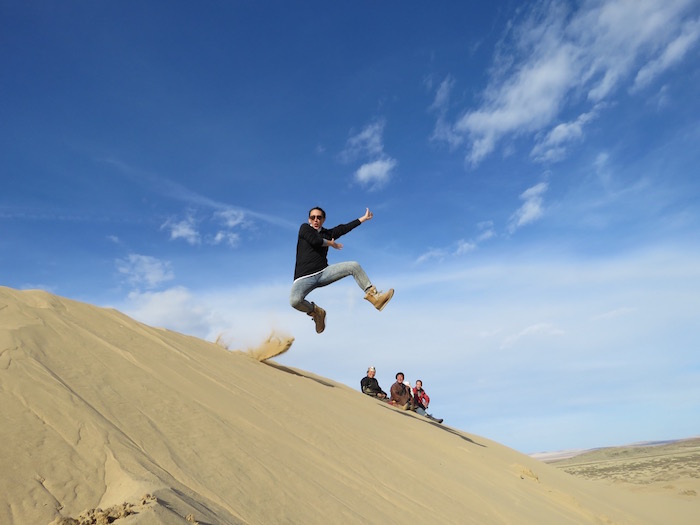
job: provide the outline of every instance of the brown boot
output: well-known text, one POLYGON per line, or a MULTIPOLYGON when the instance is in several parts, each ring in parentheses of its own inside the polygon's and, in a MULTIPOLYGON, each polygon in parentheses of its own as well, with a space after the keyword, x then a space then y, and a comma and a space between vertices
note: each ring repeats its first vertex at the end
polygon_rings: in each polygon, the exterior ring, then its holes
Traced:
POLYGON ((386 292, 378 292, 375 286, 371 286, 366 292, 365 299, 372 303, 377 310, 381 311, 386 305, 393 296, 395 290, 391 289, 386 292))
POLYGON ((315 323, 316 332, 319 334, 325 330, 325 320, 326 314, 325 310, 316 305, 312 303, 314 309, 306 315, 308 315, 311 317, 315 323))

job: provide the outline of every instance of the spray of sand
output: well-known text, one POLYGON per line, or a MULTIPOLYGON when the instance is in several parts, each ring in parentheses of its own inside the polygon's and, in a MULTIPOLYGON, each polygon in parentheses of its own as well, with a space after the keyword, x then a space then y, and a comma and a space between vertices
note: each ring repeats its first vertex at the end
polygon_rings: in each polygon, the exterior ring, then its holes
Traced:
MULTIPOLYGON (((263 361, 282 354, 288 350, 292 345, 294 341, 294 337, 274 330, 272 330, 269 336, 259 345, 239 352, 247 355, 258 361, 263 361)), ((228 348, 220 336, 215 343, 228 348)))

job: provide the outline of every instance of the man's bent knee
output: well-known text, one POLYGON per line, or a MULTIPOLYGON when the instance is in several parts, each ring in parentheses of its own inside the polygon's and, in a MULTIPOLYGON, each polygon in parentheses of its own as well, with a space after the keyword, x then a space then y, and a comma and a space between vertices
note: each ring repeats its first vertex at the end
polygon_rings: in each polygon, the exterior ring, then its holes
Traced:
POLYGON ((312 312, 313 308, 310 303, 303 298, 295 297, 290 297, 290 305, 295 309, 302 312, 307 313, 312 312))

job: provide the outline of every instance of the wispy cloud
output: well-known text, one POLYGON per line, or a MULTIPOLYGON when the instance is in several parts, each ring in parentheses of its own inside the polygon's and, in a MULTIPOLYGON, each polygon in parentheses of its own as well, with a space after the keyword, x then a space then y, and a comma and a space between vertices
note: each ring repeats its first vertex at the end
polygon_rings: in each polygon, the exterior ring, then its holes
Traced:
POLYGON ((231 247, 239 246, 241 238, 241 231, 249 227, 254 219, 289 228, 295 227, 294 223, 277 217, 221 202, 201 195, 181 184, 114 159, 108 159, 103 161, 118 170, 121 174, 161 195, 186 204, 187 210, 184 217, 171 217, 161 224, 161 229, 168 232, 171 241, 184 241, 190 245, 195 246, 203 243, 211 245, 225 245, 231 247))
POLYGON ((130 165, 122 161, 112 158, 100 159, 100 161, 113 167, 122 175, 139 184, 146 187, 151 191, 160 195, 186 204, 192 209, 203 209, 214 210, 218 217, 238 217, 238 225, 247 218, 259 220, 272 224, 293 229, 299 226, 293 221, 288 221, 279 217, 240 206, 222 202, 202 195, 184 185, 148 171, 130 165))
POLYGON ((533 158, 543 161, 560 160, 566 153, 565 144, 584 138, 584 128, 624 82, 633 82, 633 89, 641 89, 668 68, 679 63, 700 40, 700 22, 698 18, 687 20, 695 1, 691 0, 613 0, 583 3, 578 9, 571 9, 569 4, 556 0, 543 0, 517 14, 496 53, 489 83, 482 95, 482 102, 478 107, 466 110, 452 125, 448 125, 445 114, 453 81, 448 77, 438 89, 432 108, 437 110, 438 116, 433 137, 454 146, 463 142, 468 145, 467 160, 471 165, 477 165, 495 150, 499 142, 508 137, 534 134, 540 137, 532 151, 533 158), (561 119, 563 113, 579 113, 574 119, 561 119))
POLYGON ((359 132, 351 136, 347 141, 344 149, 341 153, 341 158, 347 161, 351 161, 360 158, 369 156, 370 157, 380 156, 384 154, 383 139, 383 135, 385 124, 385 120, 381 119, 367 125, 359 132))
POLYGON ((536 140, 536 144, 531 153, 532 156, 535 160, 548 162, 561 160, 567 155, 567 147, 574 142, 581 140, 584 135, 584 126, 596 117, 596 109, 589 112, 580 115, 573 121, 559 124, 536 140))
POLYGON ((364 163, 354 172, 354 180, 362 186, 370 190, 378 189, 386 185, 391 178, 394 169, 398 164, 397 160, 386 154, 384 150, 383 137, 385 120, 381 119, 369 124, 359 132, 351 136, 347 141, 345 147, 340 154, 340 159, 344 162, 348 163, 359 161, 364 163))
POLYGON ((187 333, 195 333, 206 332, 216 315, 185 287, 177 286, 166 290, 158 291, 148 291, 144 292, 134 291, 129 294, 127 302, 122 306, 125 313, 150 325, 169 328, 176 327, 177 330, 187 333))
POLYGON ((232 247, 238 247, 240 240, 240 235, 234 232, 218 231, 211 239, 211 244, 226 244, 232 247))
POLYGON ((138 288, 142 287, 148 289, 152 289, 167 281, 173 280, 175 276, 169 261, 163 261, 151 256, 136 254, 130 254, 124 259, 120 259, 116 261, 117 270, 124 275, 128 283, 133 286, 138 288))
POLYGON ((695 19, 687 22, 683 25, 679 36, 666 45, 658 57, 648 63, 639 70, 636 76, 632 90, 636 91, 646 86, 655 78, 671 67, 681 62, 689 50, 697 43, 700 38, 700 19, 695 19))
POLYGON ((416 260, 416 264, 421 264, 429 260, 439 259, 443 259, 450 253, 446 250, 442 249, 431 249, 419 256, 416 260))
POLYGON ((630 307, 621 307, 616 309, 601 313, 596 315, 591 318, 594 320, 605 320, 614 319, 632 314, 638 309, 630 307))
POLYGON ((188 215, 185 219, 178 221, 169 219, 160 227, 170 232, 170 240, 176 240, 181 239, 192 245, 198 245, 201 241, 200 235, 197 229, 196 221, 192 215, 188 215))
POLYGON ((549 338, 553 336, 565 335, 565 332, 550 323, 538 323, 527 327, 519 332, 505 338, 501 345, 501 348, 509 348, 514 346, 521 340, 525 338, 549 338))
POLYGON ((477 224, 478 233, 475 238, 469 240, 465 239, 460 239, 447 248, 435 249, 431 249, 419 256, 416 260, 416 264, 421 264, 427 261, 436 259, 441 260, 451 257, 464 255, 476 250, 480 244, 496 236, 492 221, 484 221, 477 224))
POLYGON ((477 227, 480 233, 478 235, 476 239, 476 244, 479 244, 496 236, 494 229, 494 225, 493 221, 483 221, 479 223, 478 222, 477 227))
POLYGON ((437 115, 436 123, 431 138, 434 141, 441 141, 447 143, 452 150, 463 144, 464 140, 463 135, 455 131, 452 126, 447 117, 450 106, 451 93, 455 83, 453 76, 447 76, 441 83, 436 91, 435 98, 429 109, 437 115))
POLYGON ((171 240, 183 240, 191 245, 198 245, 202 243, 213 245, 225 244, 231 247, 238 247, 241 238, 239 230, 249 228, 249 220, 244 212, 234 209, 217 210, 213 215, 205 213, 200 217, 195 217, 195 211, 189 211, 184 219, 179 220, 170 218, 160 228, 169 231, 171 240), (216 228, 214 232, 202 233, 201 228, 216 228))
POLYGON ((226 244, 232 247, 238 247, 241 236, 235 229, 248 227, 248 221, 245 213, 239 210, 231 209, 218 211, 214 214, 214 218, 220 222, 223 229, 219 229, 212 237, 208 238, 208 242, 212 244, 226 244))
POLYGON ((510 217, 508 230, 511 234, 521 227, 537 220, 543 216, 543 205, 544 195, 548 188, 548 183, 541 182, 526 190, 520 195, 520 199, 524 202, 516 212, 510 217))

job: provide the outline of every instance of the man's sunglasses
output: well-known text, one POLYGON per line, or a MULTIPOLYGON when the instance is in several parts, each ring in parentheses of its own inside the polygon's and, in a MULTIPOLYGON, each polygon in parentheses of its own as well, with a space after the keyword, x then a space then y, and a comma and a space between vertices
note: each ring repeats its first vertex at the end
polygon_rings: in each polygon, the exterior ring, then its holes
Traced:
POLYGON ((309 218, 311 220, 323 220, 323 216, 321 215, 310 215, 309 218))

